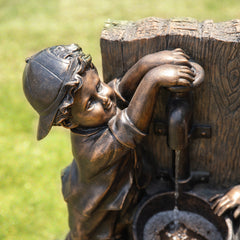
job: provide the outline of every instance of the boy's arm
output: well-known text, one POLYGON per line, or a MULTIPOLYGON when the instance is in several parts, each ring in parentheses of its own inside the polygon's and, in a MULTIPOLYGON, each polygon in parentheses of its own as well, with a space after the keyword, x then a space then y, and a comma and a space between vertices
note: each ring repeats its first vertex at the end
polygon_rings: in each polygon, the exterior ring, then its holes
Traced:
POLYGON ((194 81, 194 74, 189 67, 185 66, 173 65, 166 65, 168 64, 154 68, 147 73, 143 78, 135 92, 131 101, 127 109, 127 114, 130 120, 135 126, 138 129, 143 132, 147 132, 149 124, 151 120, 154 107, 158 92, 161 87, 169 87, 178 85, 190 87, 192 82, 194 81))
POLYGON ((121 80, 119 84, 118 89, 121 95, 122 96, 128 101, 130 101, 136 90, 141 80, 146 73, 153 68, 161 65, 166 64, 185 65, 191 67, 191 66, 188 60, 189 58, 180 48, 170 51, 168 50, 162 51, 147 55, 142 58, 128 70, 121 80))

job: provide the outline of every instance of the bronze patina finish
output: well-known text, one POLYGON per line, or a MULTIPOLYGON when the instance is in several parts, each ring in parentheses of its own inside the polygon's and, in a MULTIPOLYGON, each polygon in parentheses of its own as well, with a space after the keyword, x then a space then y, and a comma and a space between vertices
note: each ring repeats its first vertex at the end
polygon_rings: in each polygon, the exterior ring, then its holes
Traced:
MULTIPOLYGON (((215 195, 224 182, 234 185, 238 176, 226 176, 222 178, 213 171, 218 163, 211 164, 215 157, 211 147, 221 143, 216 137, 220 119, 232 113, 233 119, 237 118, 239 104, 235 101, 239 83, 235 81, 239 73, 234 65, 240 54, 234 34, 226 40, 225 46, 219 34, 209 36, 210 23, 206 21, 201 26, 194 20, 163 20, 151 18, 136 23, 118 23, 104 29, 101 40, 104 82, 100 80, 97 70, 93 63, 90 55, 86 55, 77 44, 60 45, 44 49, 26 60, 26 65, 23 76, 23 87, 26 98, 39 115, 37 139, 40 140, 47 136, 53 126, 61 126, 70 130, 73 157, 73 161, 62 173, 62 192, 68 208, 70 230, 65 240, 148 240, 153 230, 150 226, 150 234, 145 238, 143 232, 148 220, 152 218, 157 226, 159 222, 158 212, 172 210, 176 207, 181 211, 187 211, 201 216, 212 223, 223 240, 237 240, 232 229, 239 233, 239 224, 231 220, 232 230, 222 216, 238 218, 240 214, 240 188, 238 184, 224 195, 215 195), (215 54, 223 48, 227 57, 222 60, 219 70, 215 54), (230 79, 229 86, 224 80, 225 68, 230 79), (207 117, 200 112, 201 107, 211 114, 207 117), (195 187, 198 182, 204 183, 204 187, 195 187), (221 118, 215 110, 216 106, 220 109, 221 118), (199 159, 194 154, 195 149, 191 146, 196 147, 199 159), (216 70, 216 78, 210 78, 216 70), (214 87, 210 95, 204 96, 214 87), (201 85, 205 72, 205 82, 201 85), (207 200, 211 197, 211 207, 207 200), (200 90, 194 89, 201 84, 200 90), (197 141, 204 138, 204 143, 197 141), (177 157, 179 165, 175 166, 177 157), (234 214, 229 214, 233 208, 234 214), (191 189, 192 193, 185 193, 191 189)), ((190 235, 197 236, 191 225, 189 229, 190 235)), ((225 167, 223 158, 219 155, 221 168, 225 167)), ((206 233, 200 236, 209 240, 206 233)), ((187 230, 182 227, 181 231, 184 235, 187 230)), ((162 229, 169 231, 169 224, 162 229)), ((231 167, 237 165, 230 160, 231 167)), ((163 232, 159 231, 157 239, 163 232)), ((235 142, 240 143, 237 136, 235 142)), ((239 23, 233 22, 231 26, 239 23)))

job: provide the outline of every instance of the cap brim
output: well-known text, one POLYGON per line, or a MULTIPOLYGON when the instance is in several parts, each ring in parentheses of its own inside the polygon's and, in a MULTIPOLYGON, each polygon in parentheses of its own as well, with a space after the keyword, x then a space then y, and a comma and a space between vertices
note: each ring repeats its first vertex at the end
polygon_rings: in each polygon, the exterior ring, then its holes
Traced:
POLYGON ((57 110, 56 110, 45 116, 40 116, 38 125, 37 136, 37 140, 40 140, 47 136, 50 131, 51 130, 54 119, 57 112, 57 110))

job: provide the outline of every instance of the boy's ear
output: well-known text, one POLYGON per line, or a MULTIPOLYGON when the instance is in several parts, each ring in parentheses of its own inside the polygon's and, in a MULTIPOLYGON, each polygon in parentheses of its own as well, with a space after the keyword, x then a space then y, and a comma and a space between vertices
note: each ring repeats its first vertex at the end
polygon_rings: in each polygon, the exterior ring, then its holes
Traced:
POLYGON ((79 126, 79 124, 75 123, 73 120, 72 116, 70 116, 69 120, 68 118, 69 124, 70 125, 66 126, 66 128, 71 129, 75 128, 79 126))
POLYGON ((78 127, 78 124, 77 124, 72 121, 72 117, 68 117, 67 119, 60 120, 59 123, 55 124, 58 126, 61 126, 67 129, 72 129, 78 127))
POLYGON ((71 129, 78 127, 78 124, 71 123, 70 125, 62 125, 64 128, 71 129))

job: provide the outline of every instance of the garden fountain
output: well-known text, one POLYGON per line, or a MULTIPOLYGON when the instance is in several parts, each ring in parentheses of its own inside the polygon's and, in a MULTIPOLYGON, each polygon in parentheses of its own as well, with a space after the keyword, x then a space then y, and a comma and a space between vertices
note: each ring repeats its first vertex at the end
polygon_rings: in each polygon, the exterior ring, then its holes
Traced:
POLYGON ((239 128, 240 109, 239 98, 240 43, 239 38, 240 20, 214 24, 211 20, 200 23, 192 19, 165 19, 149 18, 135 22, 108 23, 102 33, 101 42, 104 82, 114 79, 108 86, 100 81, 96 70, 89 55, 85 55, 77 44, 52 46, 43 50, 27 59, 23 77, 24 92, 29 102, 39 114, 38 141, 46 136, 53 125, 70 128, 74 160, 62 173, 63 194, 68 206, 70 231, 66 239, 93 239, 156 240, 240 240, 240 185, 233 187, 229 192, 225 190, 240 182, 239 145, 240 141, 239 128), (87 113, 96 108, 92 106, 102 106, 96 115, 87 113), (204 69, 206 77, 202 88, 195 90, 204 80, 204 69), (119 107, 118 111, 114 106, 116 102, 119 107), (189 61, 188 54, 193 60, 189 61))

